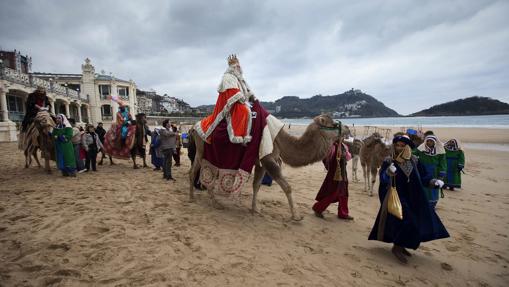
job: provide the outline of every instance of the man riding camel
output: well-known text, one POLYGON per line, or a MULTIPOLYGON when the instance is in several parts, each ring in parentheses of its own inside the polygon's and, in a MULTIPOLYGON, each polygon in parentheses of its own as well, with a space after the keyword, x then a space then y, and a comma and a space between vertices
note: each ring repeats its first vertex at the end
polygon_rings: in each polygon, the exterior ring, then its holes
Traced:
POLYGON ((219 95, 212 115, 205 118, 195 126, 197 132, 207 143, 211 143, 210 135, 223 119, 226 119, 229 139, 233 143, 239 143, 246 144, 251 141, 251 119, 252 121, 251 110, 248 101, 254 101, 254 96, 243 77, 242 69, 236 55, 232 55, 228 57, 228 64, 229 66, 223 76, 218 88, 219 95))
POLYGON ((38 112, 45 110, 51 113, 51 108, 49 100, 46 94, 46 90, 42 87, 38 87, 34 92, 29 94, 27 98, 26 105, 26 112, 22 124, 21 133, 25 132, 33 121, 36 116, 38 112))

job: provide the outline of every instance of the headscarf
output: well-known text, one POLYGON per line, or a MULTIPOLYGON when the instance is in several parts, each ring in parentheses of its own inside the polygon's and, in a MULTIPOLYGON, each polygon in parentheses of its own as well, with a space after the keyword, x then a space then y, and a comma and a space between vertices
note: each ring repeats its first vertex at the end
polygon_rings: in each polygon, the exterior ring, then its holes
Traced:
POLYGON ((451 139, 445 143, 444 148, 449 151, 456 151, 461 150, 461 147, 459 141, 455 139, 451 139))
POLYGON ((393 157, 396 162, 401 163, 402 163, 411 159, 412 153, 412 148, 414 145, 411 139, 406 135, 399 135, 393 138, 393 144, 398 143, 396 142, 401 142, 405 143, 405 147, 402 152, 396 155, 393 147, 393 157))
POLYGON ((71 125, 68 120, 66 116, 63 114, 59 114, 58 113, 57 118, 59 118, 61 122, 58 126, 58 128, 62 128, 71 127, 71 125))
POLYGON ((432 156, 443 154, 445 154, 445 150, 443 145, 435 135, 427 135, 424 140, 424 142, 417 149, 423 152, 427 155, 432 156), (433 147, 429 147, 426 143, 429 139, 435 143, 433 147))

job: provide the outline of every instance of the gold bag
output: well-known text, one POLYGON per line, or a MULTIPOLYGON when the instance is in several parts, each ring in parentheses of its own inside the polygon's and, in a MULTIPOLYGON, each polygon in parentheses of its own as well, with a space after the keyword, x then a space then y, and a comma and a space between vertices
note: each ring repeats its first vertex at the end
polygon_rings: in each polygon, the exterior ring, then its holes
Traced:
POLYGON ((402 207, 396 188, 391 185, 388 196, 389 196, 388 201, 388 212, 401 220, 403 219, 403 214, 402 207))

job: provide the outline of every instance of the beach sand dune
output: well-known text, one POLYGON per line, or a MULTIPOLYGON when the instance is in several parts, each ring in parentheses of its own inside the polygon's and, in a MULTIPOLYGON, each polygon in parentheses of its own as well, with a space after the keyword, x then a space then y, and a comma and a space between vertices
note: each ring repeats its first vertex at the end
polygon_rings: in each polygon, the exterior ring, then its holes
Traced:
POLYGON ((319 163, 296 169, 284 166, 284 173, 293 187, 296 203, 305 220, 298 222, 291 221, 286 198, 277 184, 270 187, 263 186, 259 194, 261 214, 252 215, 249 211, 251 196, 250 186, 246 187, 239 202, 220 198, 226 207, 222 210, 212 208, 206 194, 197 191, 197 203, 188 203, 187 173, 190 162, 183 156, 183 166, 173 169, 177 182, 163 182, 161 173, 146 169, 133 170, 128 161, 120 161, 114 166, 100 166, 98 172, 81 174, 76 178, 63 178, 55 169, 51 176, 35 166, 24 170, 22 156, 14 143, 2 143, 0 147, 0 286, 506 286, 509 281, 509 152, 467 150, 467 165, 463 191, 446 191, 446 197, 439 202, 437 210, 452 238, 423 244, 413 255, 408 266, 400 265, 390 253, 390 245, 366 240, 379 208, 378 196, 370 197, 363 191, 363 183, 350 183, 350 211, 355 220, 351 222, 340 221, 335 216, 335 206, 330 207, 323 220, 315 217, 310 208, 325 175, 323 166, 319 163))

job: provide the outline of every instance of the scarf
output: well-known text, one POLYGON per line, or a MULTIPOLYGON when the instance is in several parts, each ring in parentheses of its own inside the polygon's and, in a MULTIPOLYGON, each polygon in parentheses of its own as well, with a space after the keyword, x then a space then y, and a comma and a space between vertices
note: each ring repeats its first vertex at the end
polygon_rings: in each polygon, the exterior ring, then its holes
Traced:
POLYGON ((57 118, 61 120, 59 121, 62 122, 58 125, 58 129, 59 128, 71 127, 71 126, 67 118, 64 114, 59 114, 58 113, 57 118))
POLYGON ((445 149, 449 151, 457 151, 461 149, 459 144, 457 140, 455 139, 451 139, 444 145, 445 149))
POLYGON ((445 154, 445 150, 443 144, 439 141, 437 137, 433 135, 429 135, 425 137, 424 141, 418 148, 418 150, 429 156, 433 156, 443 154, 445 154), (434 146, 433 147, 429 147, 426 143, 429 139, 430 140, 434 142, 434 146))

